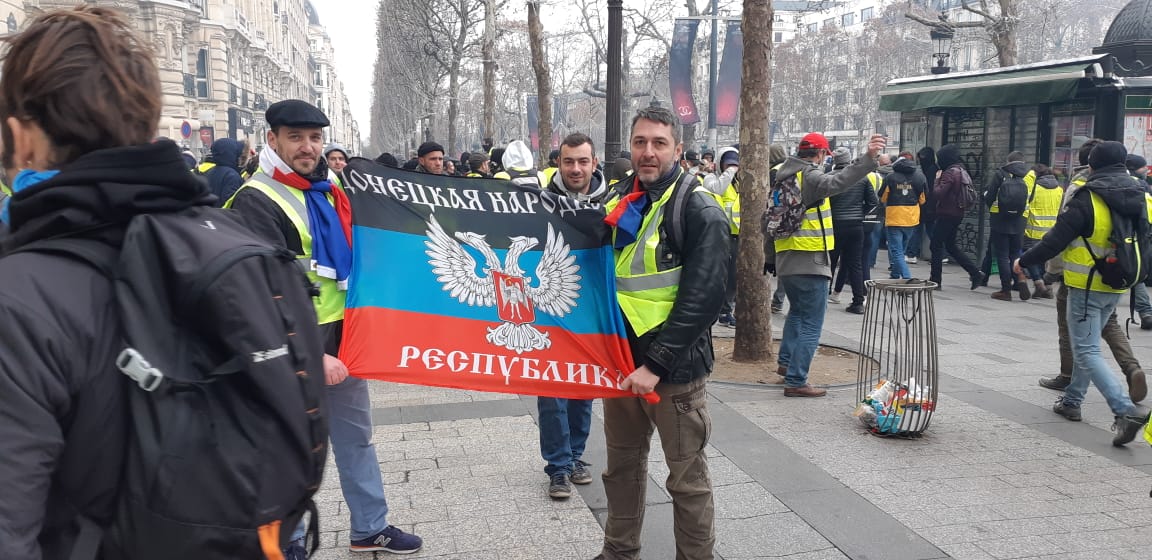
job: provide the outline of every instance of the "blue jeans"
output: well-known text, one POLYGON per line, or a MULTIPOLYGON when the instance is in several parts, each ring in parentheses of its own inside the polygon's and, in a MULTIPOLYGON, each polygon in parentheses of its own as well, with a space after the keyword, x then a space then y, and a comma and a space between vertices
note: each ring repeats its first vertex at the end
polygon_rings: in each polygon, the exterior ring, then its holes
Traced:
POLYGON ((573 471, 573 463, 580 458, 585 449, 588 436, 590 431, 593 400, 588 400, 538 397, 539 425, 541 455, 546 462, 545 473, 550 476, 560 471, 570 475, 573 471))
POLYGON ((1142 282, 1133 287, 1134 297, 1135 301, 1134 306, 1135 313, 1139 316, 1147 314, 1152 314, 1152 301, 1149 296, 1147 288, 1142 282))
POLYGON ((912 235, 905 247, 906 256, 911 257, 919 258, 922 246, 923 228, 923 224, 919 224, 912 227, 912 235))
POLYGON ((899 278, 907 279, 911 277, 910 271, 905 260, 905 252, 910 241, 917 227, 887 226, 887 236, 889 259, 892 266, 890 277, 894 279, 899 278))
POLYGON ((827 306, 829 278, 815 275, 790 275, 780 277, 779 281, 785 292, 790 303, 790 307, 785 323, 779 348, 778 364, 786 368, 785 387, 800 387, 806 384, 811 363, 819 344, 827 306))
MULTIPOLYGON (((350 377, 339 384, 327 386, 328 419, 331 445, 335 459, 342 491, 351 519, 350 540, 359 540, 374 536, 388 526, 386 519, 388 508, 384 493, 380 468, 372 438, 371 403, 366 379, 350 377)), ((302 539, 306 535, 303 521, 293 534, 292 540, 302 539)))
POLYGON ((865 264, 864 268, 865 276, 865 280, 869 279, 868 276, 869 270, 875 266, 877 257, 881 242, 885 235, 885 228, 879 225, 875 225, 870 233, 866 233, 866 243, 868 243, 865 250, 865 264))
POLYGON ((1071 381, 1062 397, 1064 404, 1075 407, 1081 405, 1090 382, 1094 384, 1105 398, 1114 415, 1123 415, 1132 411, 1134 406, 1127 393, 1126 384, 1112 371, 1101 355, 1100 348, 1102 329, 1113 312, 1121 294, 1089 291, 1077 288, 1068 287, 1067 327, 1073 355, 1073 368, 1071 381))

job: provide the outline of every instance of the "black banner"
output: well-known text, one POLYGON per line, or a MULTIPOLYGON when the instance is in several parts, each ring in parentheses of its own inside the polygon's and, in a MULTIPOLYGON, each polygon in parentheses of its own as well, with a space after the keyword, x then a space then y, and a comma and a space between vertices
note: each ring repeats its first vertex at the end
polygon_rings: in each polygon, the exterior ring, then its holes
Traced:
POLYGON ((696 39, 699 20, 676 20, 673 33, 669 59, 669 80, 670 90, 673 106, 681 120, 682 124, 697 124, 700 120, 693 94, 693 85, 691 79, 693 55, 693 49, 696 39))
POLYGON ((743 40, 740 21, 729 21, 727 25, 724 50, 718 73, 716 88, 716 125, 721 126, 736 126, 741 92, 743 48, 743 40))

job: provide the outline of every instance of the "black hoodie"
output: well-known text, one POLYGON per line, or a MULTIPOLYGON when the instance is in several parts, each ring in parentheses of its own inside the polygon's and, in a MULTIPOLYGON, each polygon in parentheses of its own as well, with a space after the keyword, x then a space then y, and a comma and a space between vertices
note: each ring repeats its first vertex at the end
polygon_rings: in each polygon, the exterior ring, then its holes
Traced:
MULTIPOLYGON (((937 162, 937 157, 933 148, 927 146, 920 149, 916 154, 918 164, 921 171, 925 178, 926 185, 932 185, 936 178, 939 168, 937 162)), ((926 188, 926 201, 922 209, 922 222, 928 222, 934 221, 936 212, 937 202, 932 188, 926 188)))
POLYGON ((1058 255, 1077 237, 1091 237, 1094 227, 1094 214, 1089 191, 1098 194, 1111 210, 1122 216, 1146 219, 1146 201, 1144 188, 1130 176, 1123 163, 1117 163, 1092 172, 1085 186, 1077 190, 1057 219, 1056 223, 1040 242, 1021 257, 1019 264, 1023 267, 1042 264, 1058 255))
MULTIPOLYGON (((1006 178, 1011 176, 1023 179, 1030 171, 1029 166, 1023 162, 1016 161, 1007 163, 997 171, 984 194, 984 202, 989 208, 997 201, 1000 188, 1006 178)), ((1025 228, 1025 219, 1023 214, 1009 214, 1002 212, 990 213, 990 228, 993 233, 1012 235, 1022 235, 1025 228)))
POLYGON ((48 237, 82 235, 118 246, 128 221, 137 214, 176 211, 196 205, 211 205, 212 198, 202 183, 189 173, 175 143, 161 142, 156 144, 103 150, 88 154, 63 168, 57 176, 15 194, 10 202, 11 232, 3 241, 5 256, 0 257, 0 422, 0 480, 8 481, 0 507, 0 558, 7 560, 51 560, 68 558, 76 536, 76 510, 80 510, 99 522, 110 519, 119 478, 126 428, 123 376, 112 364, 121 347, 119 321, 113 309, 111 282, 95 268, 66 257, 36 252, 7 253, 11 250, 48 237))

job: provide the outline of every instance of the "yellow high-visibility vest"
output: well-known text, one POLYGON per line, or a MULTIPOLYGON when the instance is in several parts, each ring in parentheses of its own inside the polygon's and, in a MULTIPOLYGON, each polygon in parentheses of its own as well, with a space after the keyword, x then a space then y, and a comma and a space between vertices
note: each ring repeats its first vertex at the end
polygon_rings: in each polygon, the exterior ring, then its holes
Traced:
POLYGON ((737 181, 734 177, 733 180, 720 197, 721 205, 729 219, 731 235, 738 235, 740 231, 740 196, 737 181))
MULTIPOLYGON (((835 248, 835 241, 831 209, 829 200, 825 198, 814 208, 806 209, 800 229, 790 236, 782 239, 773 240, 776 253, 787 251, 800 251, 819 252, 830 251, 835 248)), ((799 171, 796 175, 797 186, 803 191, 803 173, 799 171)))
MULTIPOLYGON (((1092 274, 1092 269, 1095 265, 1093 255, 1102 258, 1113 250, 1109 237, 1112 231, 1111 215, 1108 206, 1098 194, 1089 192, 1093 210, 1093 231, 1086 241, 1084 237, 1076 237, 1063 252, 1064 268, 1064 282, 1069 287, 1107 293, 1126 293, 1127 289, 1116 289, 1104 283, 1100 273, 1092 274), (1092 279, 1090 286, 1088 280, 1091 273, 1092 279)), ((1146 196, 1146 206, 1148 210, 1148 219, 1152 221, 1152 200, 1146 196)))
MULTIPOLYGON (((296 257, 301 262, 310 281, 319 286, 319 295, 313 299, 318 321, 321 325, 338 321, 343 319, 346 300, 346 291, 340 290, 336 280, 318 276, 311 265, 312 249, 312 239, 309 229, 309 217, 303 191, 285 185, 273 179, 261 171, 257 171, 252 177, 237 190, 236 195, 246 188, 255 188, 277 204, 294 225, 300 238, 303 254, 296 257)), ((230 208, 235 198, 234 194, 232 198, 226 202, 225 208, 230 208)), ((332 203, 332 194, 326 194, 327 199, 332 203)))
POLYGON ((1038 240, 1054 226, 1063 200, 1063 189, 1059 188, 1050 189, 1034 185, 1025 213, 1027 224, 1025 232, 1025 236, 1030 239, 1038 240))
POLYGON ((218 164, 211 162, 203 162, 197 166, 196 171, 200 174, 206 174, 210 170, 218 164))

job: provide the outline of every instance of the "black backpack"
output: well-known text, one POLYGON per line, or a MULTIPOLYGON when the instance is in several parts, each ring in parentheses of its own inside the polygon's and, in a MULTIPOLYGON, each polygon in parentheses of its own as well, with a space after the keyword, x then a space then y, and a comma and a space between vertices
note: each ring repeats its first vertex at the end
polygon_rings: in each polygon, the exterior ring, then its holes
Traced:
POLYGON ((1104 254, 1096 256, 1086 238, 1082 240, 1093 259, 1094 263, 1089 273, 1088 286, 1092 281, 1092 276, 1098 274, 1106 285, 1118 290, 1127 290, 1147 279, 1149 275, 1149 264, 1148 259, 1152 257, 1152 227, 1149 223, 1146 212, 1135 218, 1120 215, 1110 208, 1109 212, 1112 224, 1112 230, 1108 239, 1112 249, 1104 254))
POLYGON ((1023 214, 1027 206, 1029 193, 1025 182, 1022 177, 1018 177, 1010 173, 1007 173, 1000 186, 997 197, 997 203, 999 212, 1005 215, 1014 215, 1019 216, 1023 214))
POLYGON ((231 210, 197 207, 179 213, 139 215, 130 222, 120 251, 88 238, 60 238, 36 242, 17 250, 55 253, 86 262, 112 278, 125 347, 114 364, 124 374, 130 418, 122 480, 111 526, 101 527, 84 516, 72 560, 97 558, 187 560, 209 558, 265 558, 264 550, 282 549, 305 512, 312 512, 313 551, 318 530, 312 496, 321 484, 327 449, 322 342, 311 298, 313 291, 292 253, 271 247, 256 238, 231 210))

